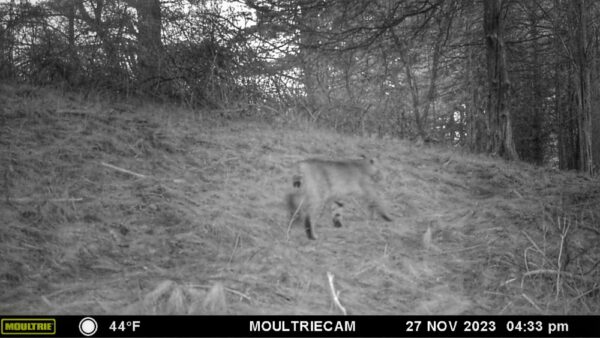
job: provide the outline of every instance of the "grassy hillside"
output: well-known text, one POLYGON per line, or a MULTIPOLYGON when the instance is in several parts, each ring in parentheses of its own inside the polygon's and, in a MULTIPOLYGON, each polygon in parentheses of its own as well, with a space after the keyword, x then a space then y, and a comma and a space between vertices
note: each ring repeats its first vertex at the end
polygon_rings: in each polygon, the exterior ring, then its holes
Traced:
POLYGON ((39 88, 0 86, 0 159, 2 175, 0 205, 0 313, 106 314, 340 314, 333 302, 327 274, 331 274, 342 305, 352 314, 600 314, 600 181, 583 176, 462 153, 456 149, 420 147, 398 140, 346 136, 304 125, 298 128, 248 121, 234 122, 213 118, 206 112, 194 112, 170 106, 89 98, 39 88), (333 228, 327 216, 318 220, 318 241, 308 241, 302 228, 289 229, 282 199, 291 186, 289 169, 296 160, 306 157, 355 157, 360 154, 378 155, 386 174, 383 194, 388 200, 394 221, 389 223, 368 219, 363 208, 352 202, 345 228, 333 228))

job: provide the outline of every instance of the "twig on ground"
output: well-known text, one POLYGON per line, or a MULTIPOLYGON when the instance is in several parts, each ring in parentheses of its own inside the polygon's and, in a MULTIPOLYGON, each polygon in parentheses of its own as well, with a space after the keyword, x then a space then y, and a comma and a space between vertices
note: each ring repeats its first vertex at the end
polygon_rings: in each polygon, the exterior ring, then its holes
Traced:
POLYGON ((125 169, 103 162, 100 162, 100 164, 104 166, 115 170, 118 171, 140 178, 147 178, 150 177, 142 174, 141 174, 125 169))
MULTIPOLYGON (((538 244, 524 231, 520 232, 528 239, 531 244, 532 245, 524 249, 523 255, 524 257, 525 268, 529 273, 529 263, 528 256, 527 254, 529 250, 533 250, 538 252, 545 261, 548 261, 548 263, 553 264, 548 259, 546 255, 545 250, 542 250, 538 244)), ((523 286, 523 282, 524 280, 522 277, 521 282, 521 286, 523 286)))
POLYGON ((235 240, 234 247, 232 251, 231 255, 228 262, 228 266, 230 265, 232 261, 238 246, 240 238, 240 234, 238 233, 235 240))
POLYGON ((600 285, 596 285, 598 286, 595 286, 589 290, 582 292, 576 297, 570 300, 569 301, 570 304, 574 302, 579 300, 585 296, 591 293, 597 291, 595 290, 600 290, 600 285))
POLYGON ((524 293, 522 293, 522 296, 531 304, 541 313, 544 313, 544 311, 531 299, 524 293))
POLYGON ((224 290, 237 295, 249 301, 251 300, 251 297, 239 291, 225 287, 224 290))
POLYGON ((529 271, 524 273, 522 277, 526 277, 534 275, 543 274, 559 274, 563 276, 563 277, 567 277, 584 281, 588 281, 592 282, 595 281, 591 278, 587 278, 583 276, 576 275, 568 272, 558 270, 550 269, 537 269, 539 270, 535 270, 529 271))
POLYGON ((557 259, 557 269, 556 273, 557 277, 556 282, 556 294, 555 298, 557 301, 559 296, 560 290, 560 284, 561 280, 560 280, 562 264, 562 257, 563 249, 567 250, 565 249, 565 239, 568 233, 571 223, 566 217, 563 217, 562 227, 559 216, 558 221, 558 226, 561 231, 560 236, 560 244, 559 251, 557 259))
POLYGON ((333 282, 334 276, 331 272, 327 272, 328 279, 331 292, 334 303, 342 312, 344 315, 348 315, 346 310, 341 304, 338 297, 339 297, 339 291, 335 291, 334 283, 333 282))
POLYGON ((132 171, 115 166, 104 162, 100 162, 100 164, 107 167, 115 170, 121 172, 140 178, 149 179, 154 179, 158 181, 165 182, 172 182, 178 184, 182 184, 186 182, 184 179, 178 179, 154 178, 151 176, 146 175, 137 173, 132 171))
POLYGON ((523 199, 522 193, 521 195, 516 189, 512 189, 512 191, 518 198, 523 199))
POLYGON ((57 307, 56 305, 49 301, 47 297, 43 295, 42 294, 41 298, 44 303, 48 306, 53 309, 56 309, 57 307))
POLYGON ((291 217, 289 222, 287 231, 286 236, 286 241, 289 241, 289 236, 291 228, 291 227, 303 204, 305 199, 305 197, 304 195, 295 211, 291 217))

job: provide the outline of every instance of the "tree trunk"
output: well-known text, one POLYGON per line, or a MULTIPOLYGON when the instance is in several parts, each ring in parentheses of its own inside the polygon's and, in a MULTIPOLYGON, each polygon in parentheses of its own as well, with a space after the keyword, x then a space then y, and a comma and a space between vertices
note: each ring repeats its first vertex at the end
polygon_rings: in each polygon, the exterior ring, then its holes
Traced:
POLYGON ((573 58, 573 62, 575 63, 576 75, 574 82, 577 106, 577 118, 579 135, 578 140, 579 156, 578 169, 591 174, 593 169, 592 142, 591 86, 591 73, 589 49, 587 48, 588 38, 587 29, 589 17, 589 8, 586 0, 573 0, 569 2, 569 8, 571 13, 570 18, 572 24, 573 58))
POLYGON ((392 34, 395 44, 399 51, 399 55, 404 67, 405 74, 411 96, 411 100, 416 126, 418 138, 422 141, 425 141, 427 137, 425 130, 425 122, 422 118, 420 110, 420 106, 419 89, 413 74, 411 67, 412 62, 411 57, 408 53, 409 48, 396 34, 392 34))
POLYGON ((68 9, 67 15, 68 21, 68 37, 69 51, 71 54, 74 50, 75 44, 75 21, 76 5, 75 0, 71 0, 67 3, 68 9))
POLYGON ((427 100, 423 110, 422 118, 420 119, 425 123, 422 123, 424 129, 430 112, 431 111, 434 120, 437 118, 436 113, 435 105, 435 101, 437 97, 437 81, 439 65, 439 60, 440 58, 442 45, 444 41, 446 29, 445 25, 451 26, 451 22, 444 22, 439 23, 438 34, 434 43, 432 54, 432 59, 430 75, 430 80, 429 87, 427 93, 426 100, 427 100))
POLYGON ((75 26, 76 4, 76 0, 68 0, 67 6, 68 6, 67 12, 68 26, 68 51, 69 59, 68 74, 66 74, 67 79, 70 85, 76 85, 79 81, 79 65, 75 43, 75 26))
POLYGON ((135 6, 138 16, 138 55, 139 59, 138 66, 138 81, 143 88, 147 88, 151 86, 155 86, 160 83, 156 81, 160 74, 160 63, 162 58, 161 27, 161 9, 159 0, 139 0, 135 2, 135 6))
POLYGON ((592 159, 593 171, 596 175, 600 174, 600 109, 597 107, 600 107, 600 37, 597 33, 594 39, 595 53, 592 59, 592 80, 591 87, 593 91, 592 94, 592 105, 595 109, 592 110, 592 129, 591 133, 592 137, 592 159))
POLYGON ((12 79, 14 76, 15 63, 13 57, 13 52, 15 44, 14 32, 13 28, 16 15, 15 10, 15 0, 11 0, 8 6, 8 23, 4 27, 0 26, 0 78, 5 79, 12 79))
MULTIPOLYGON (((466 77, 466 86, 469 94, 466 112, 466 123, 467 143, 470 150, 478 153, 484 151, 483 147, 487 142, 485 138, 487 131, 485 120, 481 113, 480 104, 479 85, 477 67, 478 61, 476 58, 475 47, 469 46, 468 48, 465 67, 467 72, 466 77)), ((468 36, 468 43, 475 40, 474 31, 470 20, 465 19, 465 35, 468 36)))
POLYGON ((420 110, 419 91, 418 85, 415 80, 412 71, 408 62, 404 56, 404 59, 405 73, 409 87, 411 95, 411 99, 413 111, 415 118, 417 133, 421 140, 425 142, 426 134, 424 129, 424 125, 420 110))
POLYGON ((310 116, 319 116, 318 112, 326 107, 328 99, 322 94, 327 91, 327 77, 326 72, 322 71, 323 66, 321 60, 315 47, 319 45, 319 39, 318 35, 319 23, 321 19, 319 15, 320 10, 319 6, 315 6, 311 1, 299 6, 300 10, 298 25, 300 42, 298 55, 300 65, 302 72, 301 78, 306 96, 305 108, 310 116))
POLYGON ((531 83, 532 87, 531 98, 531 114, 529 126, 530 132, 529 159, 538 165, 542 165, 544 161, 544 137, 543 124, 544 120, 543 109, 543 101, 540 82, 541 76, 540 69, 542 66, 539 61, 540 47, 538 40, 539 35, 537 15, 535 6, 531 6, 530 11, 530 32, 532 39, 532 45, 530 55, 533 67, 531 75, 531 83))
POLYGON ((503 26, 500 14, 502 6, 502 0, 488 0, 483 1, 484 7, 484 29, 487 54, 488 94, 488 101, 487 110, 489 125, 489 137, 488 152, 499 155, 506 159, 513 160, 518 159, 518 155, 515 149, 512 132, 511 117, 507 106, 508 96, 510 85, 506 65, 505 47, 503 37, 503 26))

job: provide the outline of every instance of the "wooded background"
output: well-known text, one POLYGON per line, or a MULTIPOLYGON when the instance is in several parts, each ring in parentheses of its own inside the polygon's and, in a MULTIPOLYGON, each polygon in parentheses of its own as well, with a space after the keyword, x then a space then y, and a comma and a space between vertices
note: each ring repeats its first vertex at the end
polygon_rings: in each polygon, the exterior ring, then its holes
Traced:
POLYGON ((288 120, 300 117, 343 132, 396 137, 449 144, 514 159, 594 174, 600 167, 600 35, 600 3, 592 0, 445 0, 248 0, 244 1, 162 0, 91 0, 5 1, 0 2, 0 80, 36 85, 50 85, 84 92, 153 97, 157 101, 181 104, 229 117, 288 120))

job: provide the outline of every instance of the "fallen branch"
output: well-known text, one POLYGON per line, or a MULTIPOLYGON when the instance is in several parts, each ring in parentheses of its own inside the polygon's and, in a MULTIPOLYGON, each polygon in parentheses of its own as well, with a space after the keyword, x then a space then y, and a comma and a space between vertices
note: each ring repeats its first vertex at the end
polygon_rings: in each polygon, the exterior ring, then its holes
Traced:
POLYGON ((335 291, 333 280, 334 278, 333 274, 329 272, 327 272, 328 279, 331 292, 334 303, 342 312, 344 315, 348 315, 346 310, 341 304, 339 300, 339 291, 335 291))
POLYGON ((141 174, 122 168, 103 162, 99 163, 104 166, 115 170, 121 172, 140 178, 152 178, 159 181, 170 182, 172 182, 178 184, 182 184, 186 182, 184 179, 166 179, 154 178, 151 176, 141 174))
POLYGON ((304 202, 306 196, 303 196, 303 197, 300 202, 294 213, 292 215, 289 222, 287 231, 286 236, 286 241, 289 241, 289 236, 291 228, 292 225, 302 206, 304 202))
POLYGON ((530 276, 543 274, 558 275, 569 278, 576 279, 587 282, 593 282, 595 281, 591 278, 586 277, 582 275, 576 275, 572 273, 567 272, 563 270, 547 269, 537 269, 539 270, 534 270, 523 273, 522 278, 523 279, 526 277, 530 276))
POLYGON ((100 164, 104 166, 115 170, 118 171, 135 176, 139 178, 147 178, 150 177, 142 174, 136 173, 132 171, 115 166, 104 162, 100 162, 100 164))
POLYGON ((524 298, 533 306, 541 313, 545 313, 535 302, 524 293, 522 293, 522 297, 524 298))
POLYGON ((557 225, 561 231, 560 235, 561 241, 560 239, 560 244, 559 251, 557 259, 556 286, 556 295, 555 299, 558 300, 560 292, 561 279, 560 281, 561 274, 562 262, 562 257, 563 249, 566 250, 565 245, 565 240, 567 236, 571 223, 567 217, 563 217, 562 227, 559 216, 557 225))
POLYGON ((234 289, 229 288, 225 287, 224 290, 233 294, 240 296, 240 297, 245 299, 249 301, 253 300, 251 298, 251 297, 241 292, 234 289))
POLYGON ((233 259, 240 240, 240 235, 239 233, 236 235, 234 247, 228 262, 228 266, 230 265, 233 259))

